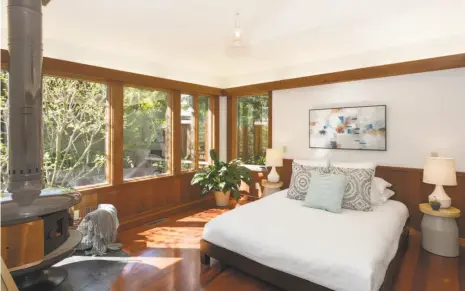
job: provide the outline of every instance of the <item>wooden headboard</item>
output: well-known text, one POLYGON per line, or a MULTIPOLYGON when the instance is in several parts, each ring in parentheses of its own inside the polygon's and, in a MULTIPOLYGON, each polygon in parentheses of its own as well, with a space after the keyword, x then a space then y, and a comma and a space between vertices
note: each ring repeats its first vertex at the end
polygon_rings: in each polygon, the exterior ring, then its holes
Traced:
MULTIPOLYGON (((418 208, 418 204, 427 202, 427 197, 434 190, 434 185, 426 184, 422 182, 422 178, 423 170, 416 168, 408 168, 384 166, 378 166, 375 175, 384 179, 394 185, 390 188, 397 193, 390 199, 401 201, 408 207, 411 218, 411 226, 420 232, 420 226, 422 215, 418 208)), ((446 191, 452 200, 452 205, 458 208, 462 211, 465 211, 465 172, 457 172, 457 181, 458 185, 453 187, 445 187, 446 191)), ((284 188, 288 188, 290 182, 292 171, 292 159, 285 159, 283 162, 283 167, 277 168, 279 174, 281 179, 284 183, 284 188)), ((465 215, 458 219, 461 238, 465 238, 465 215)), ((254 172, 253 179, 253 183, 260 183, 261 179, 266 178, 266 173, 260 172, 254 172)), ((258 192, 255 188, 250 190, 251 196, 258 196, 258 192)))

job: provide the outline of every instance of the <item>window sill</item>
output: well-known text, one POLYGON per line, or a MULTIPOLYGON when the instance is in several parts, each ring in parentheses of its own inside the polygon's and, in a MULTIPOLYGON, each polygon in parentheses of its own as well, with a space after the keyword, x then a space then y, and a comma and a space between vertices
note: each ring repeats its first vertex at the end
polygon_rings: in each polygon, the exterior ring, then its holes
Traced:
POLYGON ((129 184, 144 181, 153 180, 164 179, 169 178, 174 176, 173 174, 169 173, 165 174, 163 174, 155 176, 151 176, 139 177, 133 178, 126 180, 123 181, 123 184, 129 184))
POLYGON ((180 175, 184 175, 191 174, 198 172, 200 169, 198 170, 189 170, 181 171, 180 175))
POLYGON ((254 172, 267 172, 268 170, 266 166, 260 165, 246 165, 248 164, 244 165, 245 167, 254 172))
POLYGON ((72 188, 79 192, 82 191, 86 191, 102 189, 113 186, 109 183, 108 182, 104 183, 98 184, 74 187, 72 188))

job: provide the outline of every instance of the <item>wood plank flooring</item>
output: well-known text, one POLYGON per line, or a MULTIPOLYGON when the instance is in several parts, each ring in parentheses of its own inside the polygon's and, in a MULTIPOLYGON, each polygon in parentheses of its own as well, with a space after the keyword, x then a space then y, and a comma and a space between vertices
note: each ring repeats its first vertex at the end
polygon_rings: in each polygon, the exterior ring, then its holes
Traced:
MULTIPOLYGON (((260 290, 279 291, 275 287, 254 278, 238 270, 224 266, 214 261, 210 267, 199 264, 199 241, 202 235, 203 227, 206 222, 227 210, 213 208, 211 209, 197 209, 181 215, 172 216, 160 224, 142 226, 120 233, 119 240, 124 244, 124 250, 134 257, 134 261, 128 262, 114 282, 109 282, 109 290, 116 290, 135 291, 139 290, 194 291, 198 290, 211 291, 219 290, 224 291, 256 291, 260 290)), ((403 264, 395 286, 395 291, 465 291, 465 249, 461 248, 461 258, 446 258, 430 254, 420 247, 420 235, 413 231, 410 236, 410 246, 404 258, 403 264)))

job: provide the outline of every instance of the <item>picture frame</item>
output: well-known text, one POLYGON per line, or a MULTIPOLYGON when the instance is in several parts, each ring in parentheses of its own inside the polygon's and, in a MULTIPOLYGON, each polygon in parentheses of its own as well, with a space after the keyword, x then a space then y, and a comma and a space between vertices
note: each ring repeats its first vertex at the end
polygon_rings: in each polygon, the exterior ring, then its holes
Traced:
POLYGON ((309 109, 309 148, 324 149, 358 150, 377 151, 387 151, 387 105, 368 105, 364 106, 353 106, 309 109))

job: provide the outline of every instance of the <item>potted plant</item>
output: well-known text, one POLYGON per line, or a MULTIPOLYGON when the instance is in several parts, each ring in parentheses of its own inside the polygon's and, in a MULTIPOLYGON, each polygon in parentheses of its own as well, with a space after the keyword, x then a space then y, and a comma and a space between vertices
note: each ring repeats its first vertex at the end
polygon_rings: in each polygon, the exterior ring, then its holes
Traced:
POLYGON ((240 192, 239 188, 242 181, 250 185, 251 181, 251 174, 249 169, 244 166, 239 160, 234 160, 228 163, 220 161, 216 152, 212 149, 210 152, 210 156, 213 162, 213 163, 195 174, 191 182, 191 185, 200 185, 202 189, 200 194, 203 196, 214 192, 217 206, 227 206, 229 203, 229 198, 231 193, 237 202, 240 198, 240 192))
POLYGON ((440 207, 441 207, 441 203, 435 198, 437 197, 433 197, 433 198, 430 202, 430 204, 433 210, 438 211, 439 211, 440 207))

